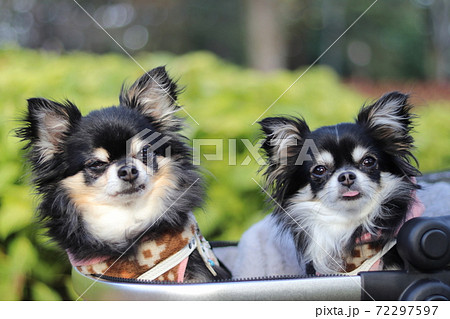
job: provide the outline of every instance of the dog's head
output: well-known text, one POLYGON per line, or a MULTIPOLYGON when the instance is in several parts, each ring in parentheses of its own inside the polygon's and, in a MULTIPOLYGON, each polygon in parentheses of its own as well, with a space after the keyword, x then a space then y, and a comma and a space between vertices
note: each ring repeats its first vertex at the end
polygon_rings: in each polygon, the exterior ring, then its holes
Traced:
POLYGON ((354 238, 364 232, 376 234, 381 230, 389 237, 395 230, 406 214, 411 201, 412 191, 416 186, 410 178, 419 174, 418 170, 411 165, 413 141, 410 131, 413 117, 407 95, 394 92, 384 96, 371 105, 362 108, 354 123, 344 123, 319 128, 311 132, 304 119, 279 117, 275 118, 267 118, 260 122, 265 135, 265 139, 262 146, 267 155, 269 164, 265 172, 268 185, 272 190, 272 195, 277 204, 275 211, 286 224, 293 229, 294 235, 301 233, 297 240, 310 242, 303 236, 309 231, 311 236, 327 237, 330 242, 321 244, 326 249, 333 251, 344 250, 354 238))
POLYGON ((200 205, 202 192, 198 174, 192 164, 190 149, 179 132, 183 122, 173 114, 180 108, 177 102, 178 89, 162 66, 146 73, 129 88, 121 88, 120 105, 94 111, 83 117, 77 107, 69 101, 62 104, 42 98, 28 99, 28 113, 25 121, 26 125, 17 132, 27 142, 28 156, 34 172, 34 181, 43 197, 40 213, 48 222, 50 233, 61 242, 68 243, 67 238, 78 228, 100 242, 123 247, 153 224, 165 221, 175 225, 191 210, 200 205))

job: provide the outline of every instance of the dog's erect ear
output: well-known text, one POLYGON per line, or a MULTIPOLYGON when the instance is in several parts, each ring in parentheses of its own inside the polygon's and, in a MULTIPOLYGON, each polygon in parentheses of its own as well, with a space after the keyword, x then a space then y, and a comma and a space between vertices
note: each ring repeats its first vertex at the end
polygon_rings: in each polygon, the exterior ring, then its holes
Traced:
POLYGON ((399 150, 410 149, 413 145, 413 139, 410 133, 412 126, 412 120, 416 117, 410 111, 412 107, 408 102, 408 95, 397 92, 392 92, 383 96, 373 104, 362 108, 357 118, 357 123, 366 127, 374 138, 378 141, 385 141, 392 145, 391 150, 395 152, 399 150))
POLYGON ((165 130, 172 131, 177 131, 181 129, 181 120, 173 114, 180 108, 177 102, 177 96, 179 92, 176 84, 168 75, 164 67, 158 67, 146 73, 135 82, 129 89, 123 88, 120 97, 120 101, 121 105, 138 110, 142 114, 150 118, 155 125, 165 130))
POLYGON ((280 183, 287 170, 294 167, 301 148, 305 140, 305 136, 310 133, 310 129, 304 120, 296 118, 274 117, 266 118, 259 122, 262 128, 264 135, 264 140, 261 147, 267 155, 268 165, 265 173, 269 187, 273 183, 280 183))
POLYGON ((355 122, 367 128, 368 132, 377 142, 381 144, 386 152, 394 157, 403 159, 406 166, 411 175, 417 172, 413 167, 409 165, 409 158, 415 159, 411 152, 414 146, 414 140, 410 133, 412 129, 413 120, 417 117, 410 112, 413 106, 408 101, 409 95, 398 92, 392 92, 386 94, 373 104, 362 108, 355 122))
POLYGON ((81 114, 77 107, 68 101, 63 104, 41 98, 32 98, 28 100, 28 112, 24 121, 25 125, 16 131, 18 137, 28 142, 24 149, 31 148, 30 157, 36 164, 46 162, 52 159, 56 153, 61 151, 61 146, 69 131, 81 118, 81 114))
POLYGON ((409 113, 412 107, 408 102, 408 95, 397 92, 392 92, 383 96, 373 104, 362 108, 358 116, 357 121, 359 124, 367 126, 369 128, 381 138, 390 137, 402 137, 410 132, 413 115, 409 113))
POLYGON ((259 122, 262 128, 265 139, 262 146, 271 161, 275 163, 281 163, 285 161, 287 157, 294 155, 292 152, 302 145, 304 140, 304 136, 310 132, 309 128, 305 121, 297 118, 273 117, 269 118, 266 118, 259 122))

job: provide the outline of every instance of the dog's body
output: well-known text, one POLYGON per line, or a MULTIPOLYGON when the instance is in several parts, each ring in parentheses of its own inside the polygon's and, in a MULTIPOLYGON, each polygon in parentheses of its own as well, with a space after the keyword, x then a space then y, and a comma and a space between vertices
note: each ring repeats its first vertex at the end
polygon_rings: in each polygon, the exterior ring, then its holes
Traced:
MULTIPOLYGON (((40 217, 48 228, 49 235, 67 252, 73 263, 92 265, 85 273, 92 272, 95 265, 109 259, 108 269, 110 274, 121 274, 113 270, 120 265, 119 259, 135 263, 133 270, 128 272, 127 277, 134 278, 160 260, 154 256, 151 262, 142 262, 137 255, 154 255, 154 251, 142 249, 144 242, 161 247, 167 244, 167 236, 185 234, 181 241, 163 255, 175 253, 179 247, 184 247, 193 237, 200 238, 191 211, 202 204, 203 188, 201 179, 192 163, 190 147, 185 143, 185 138, 179 133, 183 122, 173 114, 179 109, 176 101, 179 91, 162 66, 143 75, 128 89, 123 88, 120 97, 120 106, 94 111, 83 117, 75 105, 69 102, 62 104, 40 98, 29 99, 27 116, 23 127, 18 130, 18 135, 27 142, 28 158, 32 166, 35 186, 42 199, 38 210, 40 217)), ((192 251, 183 279, 210 279, 215 278, 199 254, 201 242, 197 240, 199 251, 192 251)))
POLYGON ((266 118, 260 122, 265 138, 262 146, 268 157, 268 165, 265 172, 270 200, 275 209, 271 215, 245 233, 240 242, 240 252, 232 273, 236 277, 275 275, 329 274, 348 273, 360 270, 395 268, 400 266, 400 261, 390 250, 395 244, 396 233, 404 221, 412 215, 420 213, 422 208, 415 196, 415 190, 419 188, 414 179, 420 172, 411 165, 413 141, 410 132, 413 117, 407 96, 394 92, 384 96, 372 105, 362 108, 355 122, 323 127, 311 132, 304 120, 295 118, 266 118), (262 259, 273 259, 266 271, 257 265, 268 263, 245 255, 252 250, 259 250, 262 259))

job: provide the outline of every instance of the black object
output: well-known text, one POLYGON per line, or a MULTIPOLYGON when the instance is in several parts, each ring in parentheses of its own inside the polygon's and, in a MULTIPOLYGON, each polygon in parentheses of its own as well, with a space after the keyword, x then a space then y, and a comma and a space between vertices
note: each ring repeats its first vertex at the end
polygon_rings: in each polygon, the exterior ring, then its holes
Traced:
POLYGON ((441 216, 439 217, 422 217, 409 220, 400 230, 397 240, 397 249, 405 264, 406 271, 392 271, 364 272, 360 273, 362 288, 362 300, 450 300, 450 216, 441 216))
POLYGON ((400 255, 405 262, 407 267, 412 270, 413 269, 425 272, 435 271, 443 268, 450 263, 450 216, 442 216, 440 217, 422 217, 412 219, 405 223, 398 235, 397 241, 398 251, 400 255))
POLYGON ((392 300, 450 300, 450 271, 442 271, 434 273, 427 273, 400 271, 374 271, 372 272, 363 272, 358 275, 361 277, 361 300, 371 301, 374 300, 381 301, 392 300))
POLYGON ((400 300, 419 301, 450 301, 450 286, 445 284, 439 280, 433 279, 422 279, 415 282, 406 289, 400 297, 400 300))

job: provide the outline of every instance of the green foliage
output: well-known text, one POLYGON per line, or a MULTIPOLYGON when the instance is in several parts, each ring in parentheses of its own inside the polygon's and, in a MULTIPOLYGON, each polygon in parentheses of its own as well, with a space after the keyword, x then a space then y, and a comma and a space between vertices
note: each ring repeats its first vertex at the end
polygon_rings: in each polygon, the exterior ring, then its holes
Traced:
MULTIPOLYGON (((178 57, 168 54, 146 54, 135 58, 145 70, 161 65, 166 65, 171 75, 179 80, 179 84, 186 87, 179 102, 186 107, 178 113, 187 119, 189 125, 185 133, 191 139, 223 139, 223 160, 207 161, 203 155, 216 153, 216 148, 202 146, 200 159, 208 187, 208 197, 204 209, 196 212, 200 226, 209 240, 238 240, 245 229, 265 215, 265 197, 257 184, 262 184, 258 163, 243 143, 247 138, 254 146, 259 138, 258 118, 282 114, 303 116, 313 128, 342 121, 352 121, 361 105, 371 100, 346 87, 331 69, 324 67, 314 67, 285 92, 306 69, 265 74, 231 65, 206 52, 197 52, 178 57), (229 159, 229 152, 236 152, 236 161, 229 159)), ((124 80, 130 85, 144 71, 127 57, 111 54, 98 56, 82 53, 73 53, 60 56, 41 52, 4 48, 0 53, 0 155, 0 300, 55 300, 76 298, 70 283, 70 266, 64 254, 47 239, 32 217, 36 202, 29 184, 29 170, 23 161, 22 144, 12 133, 25 109, 27 98, 39 96, 61 100, 68 98, 78 106, 84 114, 93 109, 118 104, 119 91, 124 80)), ((418 148, 416 153, 423 171, 433 171, 450 168, 450 151, 447 144, 450 129, 446 122, 450 115, 450 101, 430 101, 428 105, 419 106, 415 111, 421 116, 415 135, 418 148)))

